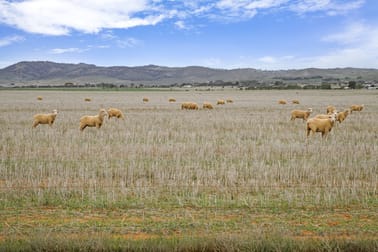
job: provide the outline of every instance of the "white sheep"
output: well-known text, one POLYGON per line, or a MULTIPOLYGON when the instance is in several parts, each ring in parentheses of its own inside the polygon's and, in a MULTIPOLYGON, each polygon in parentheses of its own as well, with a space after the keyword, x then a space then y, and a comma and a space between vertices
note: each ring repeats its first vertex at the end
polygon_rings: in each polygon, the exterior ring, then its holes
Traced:
POLYGON ((351 105, 350 110, 351 114, 353 111, 362 111, 364 107, 364 104, 360 105, 359 105, 353 104, 355 105, 351 105))
POLYGON ((34 119, 33 124, 33 128, 37 127, 40 124, 48 124, 51 128, 53 124, 58 113, 59 112, 55 109, 51 112, 53 113, 43 114, 37 114, 33 116, 34 119))
POLYGON ((203 109, 213 109, 213 108, 212 104, 208 102, 204 102, 203 105, 203 109))
POLYGON ((332 113, 328 114, 319 114, 315 116, 315 118, 322 119, 326 119, 330 118, 331 115, 334 115, 336 119, 337 115, 337 113, 338 113, 335 109, 332 113))
POLYGON ((92 116, 84 116, 80 118, 80 130, 82 131, 87 127, 95 127, 99 129, 102 125, 104 118, 107 114, 106 110, 104 109, 100 109, 98 115, 92 116))
POLYGON ((331 114, 330 116, 329 114, 327 119, 315 118, 311 118, 307 120, 306 126, 307 134, 307 138, 310 134, 310 132, 313 132, 313 134, 317 132, 321 132, 322 136, 322 137, 326 137, 333 127, 336 119, 336 115, 335 114, 331 114))
POLYGON ((218 100, 217 101, 217 105, 224 105, 225 104, 225 100, 221 99, 220 99, 218 100))
POLYGON ((184 110, 182 109, 191 110, 198 110, 198 104, 194 102, 183 102, 181 105, 181 109, 184 110))
POLYGON ((344 121, 349 114, 350 110, 348 109, 341 112, 338 112, 336 117, 336 121, 338 121, 340 123, 344 121))
POLYGON ((297 118, 302 118, 304 122, 305 121, 306 121, 312 112, 312 108, 308 108, 308 110, 292 110, 291 113, 291 120, 295 120, 297 118))
POLYGON ((327 114, 331 114, 335 112, 336 111, 337 111, 335 107, 333 105, 329 105, 328 107, 327 105, 326 112, 327 114))
POLYGON ((292 99, 292 104, 300 104, 300 101, 296 99, 294 99, 293 101, 292 99))
POLYGON ((114 108, 110 108, 107 110, 108 118, 109 120, 112 117, 121 118, 119 119, 124 119, 124 115, 122 111, 120 109, 114 108))

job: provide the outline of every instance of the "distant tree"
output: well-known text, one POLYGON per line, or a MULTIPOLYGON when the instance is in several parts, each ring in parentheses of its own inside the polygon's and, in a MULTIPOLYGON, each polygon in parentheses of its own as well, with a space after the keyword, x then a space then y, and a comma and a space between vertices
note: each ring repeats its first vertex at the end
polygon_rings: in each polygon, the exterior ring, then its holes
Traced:
POLYGON ((352 89, 355 89, 356 87, 356 83, 357 85, 356 81, 349 81, 348 83, 348 87, 352 89))
POLYGON ((322 89, 331 89, 331 84, 329 83, 322 83, 320 87, 322 89))

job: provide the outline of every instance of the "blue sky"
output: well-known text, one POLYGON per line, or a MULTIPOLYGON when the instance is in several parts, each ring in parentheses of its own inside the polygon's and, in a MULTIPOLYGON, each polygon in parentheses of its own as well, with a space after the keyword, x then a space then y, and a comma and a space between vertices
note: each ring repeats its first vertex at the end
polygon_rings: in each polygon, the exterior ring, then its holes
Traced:
POLYGON ((0 68, 22 61, 32 61, 39 60, 66 63, 86 63, 101 66, 138 66, 151 64, 174 67, 192 66, 193 65, 227 69, 242 68, 253 68, 265 70, 290 69, 297 69, 313 67, 323 68, 346 67, 378 68, 378 0, 372 0, 166 0, 11 0, 0 0, 0 68))

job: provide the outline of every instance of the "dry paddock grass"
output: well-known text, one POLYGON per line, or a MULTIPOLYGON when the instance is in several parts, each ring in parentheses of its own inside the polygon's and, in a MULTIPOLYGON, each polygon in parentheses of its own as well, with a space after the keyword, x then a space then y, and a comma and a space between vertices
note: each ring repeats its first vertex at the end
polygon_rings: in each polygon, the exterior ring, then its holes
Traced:
MULTIPOLYGON (((215 250, 278 251, 293 250, 330 251, 341 247, 371 251, 377 248, 376 235, 378 218, 377 214, 378 92, 365 90, 355 91, 211 91, 167 92, 27 91, 0 91, 0 250, 49 250, 55 250, 59 246, 65 250, 90 250, 105 251, 125 240, 132 240, 147 250, 166 243, 160 241, 142 246, 138 241, 164 238, 168 245, 160 251, 177 250, 215 250), (290 110, 313 108, 314 114, 325 113, 326 106, 331 104, 342 110, 354 103, 366 105, 362 112, 352 114, 341 124, 334 128, 327 139, 321 139, 320 135, 313 136, 306 142, 305 123, 299 120, 290 121, 290 110), (107 119, 101 129, 89 128, 79 132, 79 118, 84 115, 96 115, 99 108, 117 107, 125 113, 125 120, 107 119), (32 130, 32 118, 35 113, 46 113, 58 108, 59 113, 52 128, 42 124, 32 130), (213 110, 186 111, 179 108, 183 101, 210 102, 215 106, 213 110), (278 105, 279 99, 298 99, 301 104, 278 105), (233 104, 215 105, 218 99, 233 99, 233 104), (197 239, 210 238, 210 242, 200 242, 204 247, 196 247, 197 239), (301 247, 303 239, 312 241, 307 249, 301 247), (177 239, 189 239, 181 246, 177 239), (109 247, 103 243, 108 239, 113 241, 109 247), (360 245, 354 241, 374 241, 360 245), (328 240, 343 240, 332 245, 328 240), (149 97, 149 103, 143 103, 143 97, 149 97), (36 96, 44 96, 43 101, 37 101, 36 96), (92 102, 85 102, 84 97, 90 97, 92 102), (168 102, 173 97, 177 102, 168 102), (287 238, 294 242, 285 243, 287 238)), ((119 246, 131 246, 122 242, 119 246)))
POLYGON ((277 202, 299 206, 308 204, 313 206, 346 205, 353 203, 367 203, 377 196, 378 107, 376 91, 258 91, 176 92, 78 92, 56 91, 0 91, 0 124, 2 131, 0 138, 0 190, 3 200, 11 202, 15 195, 43 202, 46 195, 54 194, 54 199, 64 201, 73 197, 95 201, 100 200, 110 203, 130 198, 149 201, 168 199, 183 204, 187 202, 201 202, 205 204, 239 204, 251 206, 265 206, 277 202), (336 126, 327 139, 322 140, 319 134, 311 137, 306 143, 305 123, 300 120, 290 121, 290 111, 295 108, 313 108, 313 115, 325 112, 326 106, 331 104, 341 110, 353 104, 365 104, 365 110, 349 115, 345 122, 336 126), (101 129, 88 128, 82 132, 78 131, 79 119, 82 115, 95 115, 101 107, 118 107, 125 113, 125 120, 107 119, 101 129), (33 114, 50 111, 55 108, 59 111, 54 126, 40 125, 35 129, 31 128, 33 114), (202 104, 205 100, 213 103, 215 110, 182 111, 179 104, 184 101, 192 101, 202 104), (299 99, 301 104, 280 105, 276 102, 280 99, 299 99), (232 99, 234 103, 220 106, 215 105, 218 99, 232 99), (38 95, 44 96, 44 101, 35 101, 38 95), (149 97, 149 103, 142 103, 142 97, 149 97), (84 102, 84 97, 92 97, 91 103, 84 102), (176 103, 168 103, 170 97, 176 98, 176 103))

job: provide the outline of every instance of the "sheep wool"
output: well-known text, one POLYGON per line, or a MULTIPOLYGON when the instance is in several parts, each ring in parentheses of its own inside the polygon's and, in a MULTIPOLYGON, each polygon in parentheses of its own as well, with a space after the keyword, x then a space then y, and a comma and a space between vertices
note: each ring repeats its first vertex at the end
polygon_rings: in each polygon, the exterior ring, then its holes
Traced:
POLYGON ((182 109, 191 110, 198 110, 198 104, 193 102, 185 102, 181 104, 181 109, 184 110, 182 109))
POLYGON ((335 107, 331 105, 329 105, 328 107, 327 105, 326 112, 327 114, 331 114, 335 112, 336 111, 337 111, 335 107))
POLYGON ((347 117, 349 114, 349 109, 345 110, 341 112, 337 113, 336 117, 336 121, 338 121, 340 123, 344 121, 347 117))
POLYGON ((292 104, 300 104, 300 101, 298 100, 292 100, 292 104))
POLYGON ((110 108, 107 110, 108 118, 109 120, 112 117, 121 118, 119 119, 124 119, 124 115, 122 111, 120 109, 114 108, 110 108))
POLYGON ((203 105, 203 109, 213 109, 213 108, 212 104, 208 102, 204 102, 203 105))
POLYGON ((217 105, 224 105, 225 103, 225 101, 223 100, 218 100, 217 103, 217 105))
POLYGON ((312 108, 308 108, 308 110, 292 110, 291 113, 291 120, 295 120, 296 118, 303 119, 303 121, 306 121, 312 112, 312 108))
POLYGON ((54 122, 56 117, 58 113, 59 112, 55 109, 51 112, 53 113, 43 114, 37 114, 33 116, 34 119, 33 124, 33 128, 37 127, 40 124, 47 124, 51 127, 54 122))
POLYGON ((360 105, 359 105, 353 104, 355 105, 351 105, 350 110, 351 114, 353 111, 362 111, 364 107, 364 104, 360 105))
POLYGON ((82 131, 87 127, 95 127, 98 129, 102 126, 104 118, 107 114, 106 110, 104 109, 100 109, 98 115, 92 116, 87 115, 80 118, 80 131, 82 131))
POLYGON ((325 119, 317 118, 311 118, 307 120, 306 128, 307 132, 307 138, 310 134, 310 132, 313 132, 313 134, 317 132, 321 132, 322 136, 322 137, 326 137, 328 134, 332 129, 334 125, 336 118, 335 114, 329 115, 329 118, 325 119))

